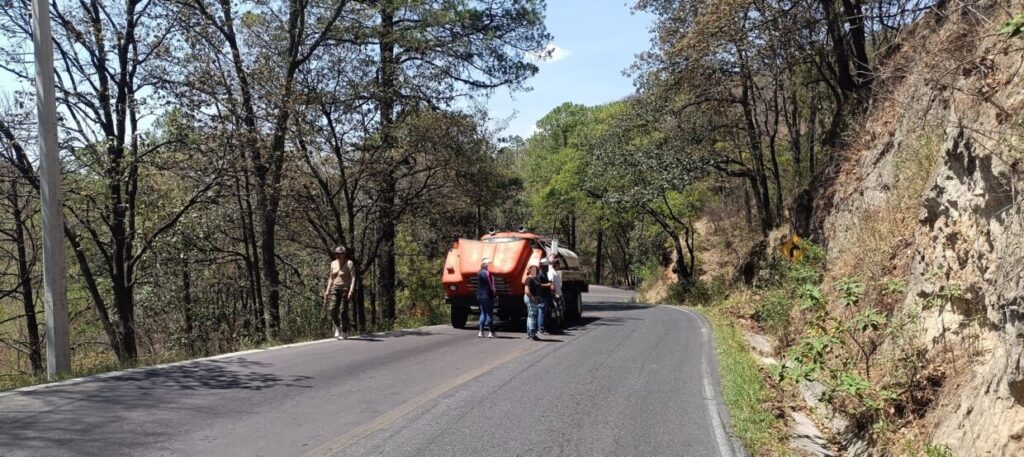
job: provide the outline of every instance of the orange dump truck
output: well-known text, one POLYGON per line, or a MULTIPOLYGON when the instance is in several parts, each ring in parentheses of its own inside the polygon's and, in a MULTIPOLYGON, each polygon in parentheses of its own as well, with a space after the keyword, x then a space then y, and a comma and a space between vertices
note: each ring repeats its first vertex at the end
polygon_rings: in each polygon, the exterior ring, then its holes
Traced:
POLYGON ((558 248, 549 240, 525 231, 513 232, 493 232, 477 240, 459 239, 448 252, 443 272, 442 282, 451 311, 451 322, 454 328, 463 328, 470 314, 479 315, 479 309, 475 296, 477 285, 477 277, 483 257, 493 259, 490 268, 499 297, 495 307, 495 316, 502 320, 526 319, 527 311, 524 300, 524 283, 529 265, 539 265, 541 258, 553 256, 555 268, 562 274, 563 302, 547 308, 549 322, 562 325, 580 316, 583 310, 582 293, 587 292, 589 287, 580 268, 579 260, 575 253, 566 249, 558 248))

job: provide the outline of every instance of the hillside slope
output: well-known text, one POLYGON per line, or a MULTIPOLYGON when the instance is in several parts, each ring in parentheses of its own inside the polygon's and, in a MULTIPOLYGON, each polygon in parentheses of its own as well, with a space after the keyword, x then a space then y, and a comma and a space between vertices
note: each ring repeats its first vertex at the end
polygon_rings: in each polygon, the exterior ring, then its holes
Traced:
POLYGON ((925 371, 935 378, 936 393, 917 421, 924 441, 945 444, 957 456, 1024 455, 1024 237, 1024 165, 1024 40, 996 33, 1001 25, 1020 9, 1019 2, 986 2, 970 4, 949 4, 929 12, 902 38, 900 48, 888 55, 878 77, 869 109, 849 140, 850 148, 831 163, 829 184, 817 193, 810 221, 816 239, 826 246, 830 262, 826 281, 855 275, 870 282, 897 279, 906 282, 906 297, 894 312, 916 316, 916 340, 927 353, 925 371))

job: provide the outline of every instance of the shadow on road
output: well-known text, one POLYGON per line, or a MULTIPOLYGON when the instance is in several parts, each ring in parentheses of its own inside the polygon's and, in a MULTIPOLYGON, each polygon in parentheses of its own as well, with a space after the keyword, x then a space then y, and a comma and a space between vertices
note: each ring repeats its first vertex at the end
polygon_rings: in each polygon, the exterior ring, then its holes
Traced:
MULTIPOLYGON (((635 317, 607 315, 609 313, 653 309, 654 307, 649 305, 609 302, 586 303, 584 310, 584 315, 565 328, 551 333, 555 335, 573 336, 575 331, 582 330, 589 326, 614 326, 623 325, 626 321, 641 320, 641 318, 635 317), (600 313, 605 315, 596 315, 592 313, 600 313)), ((495 325, 496 331, 511 333, 525 333, 525 319, 518 320, 496 320, 495 325)), ((466 332, 478 330, 478 321, 469 321, 465 328, 466 332)))
POLYGON ((173 436, 176 430, 156 431, 151 429, 142 437, 125 425, 144 419, 148 421, 201 411, 206 407, 203 399, 227 390, 257 391, 282 388, 311 388, 309 376, 290 376, 271 373, 273 364, 240 357, 198 361, 173 366, 149 368, 94 380, 88 382, 25 392, 0 399, 0 443, 15 443, 22 449, 37 449, 39 455, 53 454, 58 449, 76 449, 75 454, 95 454, 94 449, 113 449, 128 442, 135 446, 173 436))
POLYGON ((347 339, 347 341, 380 342, 389 339, 399 338, 409 336, 431 336, 436 335, 436 333, 420 330, 403 330, 394 332, 367 334, 363 335, 355 335, 347 339))
POLYGON ((653 308, 652 306, 639 304, 619 303, 586 303, 584 311, 608 312, 627 311, 647 309, 653 308))
POLYGON ((261 390, 274 387, 311 387, 300 383, 312 378, 305 376, 284 376, 258 371, 271 368, 272 364, 239 357, 193 362, 168 367, 145 369, 140 371, 104 378, 95 382, 100 385, 116 383, 120 392, 135 390, 143 390, 159 388, 170 388, 182 390, 223 390, 230 389, 261 390))

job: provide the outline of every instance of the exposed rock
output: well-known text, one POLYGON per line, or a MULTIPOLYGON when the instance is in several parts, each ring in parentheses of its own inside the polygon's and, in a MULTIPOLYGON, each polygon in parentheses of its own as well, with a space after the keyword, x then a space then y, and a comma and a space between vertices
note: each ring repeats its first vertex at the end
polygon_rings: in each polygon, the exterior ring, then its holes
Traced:
MULTIPOLYGON (((875 280, 887 277, 907 278, 910 290, 901 310, 921 310, 921 343, 934 352, 952 350, 959 382, 945 387, 923 422, 929 441, 948 445, 954 455, 975 456, 1024 455, 1024 274, 1024 150, 1021 139, 1024 135, 1024 80, 1019 72, 1024 60, 1019 43, 948 11, 942 21, 907 32, 902 54, 891 57, 891 68, 899 77, 883 72, 880 81, 890 81, 887 95, 872 108, 861 137, 845 154, 834 159, 835 179, 817 195, 814 206, 815 222, 837 273, 875 280), (921 176, 923 161, 909 160, 930 150, 934 165, 921 176), (920 190, 914 181, 927 176, 920 190), (922 51, 942 48, 940 53, 922 51)), ((988 17, 988 25, 1006 21, 1005 2, 981 2, 970 14, 988 17)), ((800 386, 805 398, 814 403, 820 393, 811 386, 800 386)))
POLYGON ((743 334, 749 345, 759 353, 765 356, 770 356, 774 354, 774 343, 771 338, 764 335, 756 334, 748 331, 744 331, 743 334))
POLYGON ((828 444, 812 420, 806 414, 799 412, 791 412, 790 415, 792 419, 791 426, 791 433, 792 437, 791 446, 794 451, 798 451, 800 454, 819 457, 833 457, 838 455, 827 448, 828 444))

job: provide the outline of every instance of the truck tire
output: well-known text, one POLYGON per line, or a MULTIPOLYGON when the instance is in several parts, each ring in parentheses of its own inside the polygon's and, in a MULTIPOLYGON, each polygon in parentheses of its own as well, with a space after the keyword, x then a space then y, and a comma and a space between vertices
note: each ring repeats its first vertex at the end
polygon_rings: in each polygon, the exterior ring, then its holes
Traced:
POLYGON ((468 319, 469 309, 465 307, 457 306, 451 306, 451 323, 453 328, 457 329, 461 329, 465 328, 466 323, 468 319))
POLYGON ((582 317, 583 307, 582 293, 578 292, 578 291, 567 297, 566 308, 567 317, 570 321, 574 321, 582 317))

